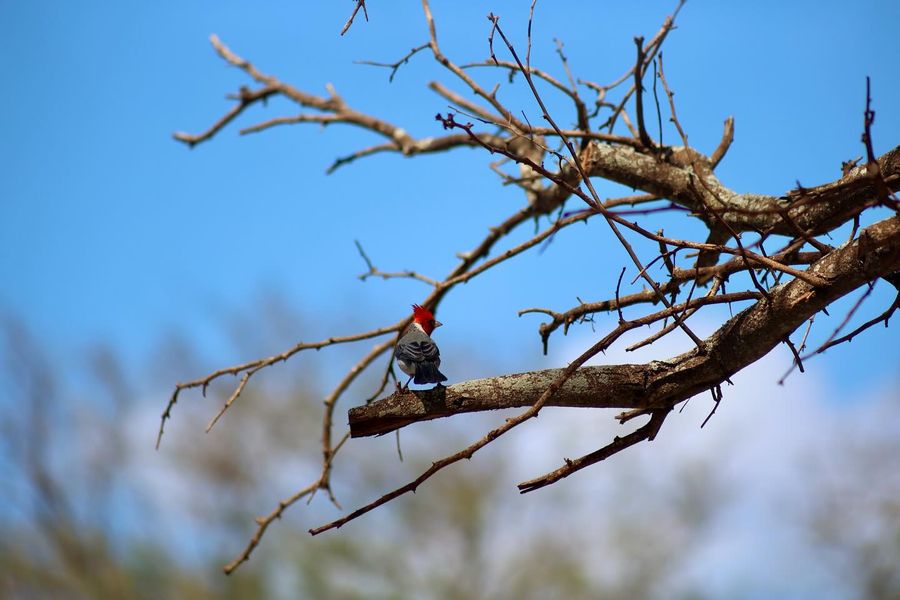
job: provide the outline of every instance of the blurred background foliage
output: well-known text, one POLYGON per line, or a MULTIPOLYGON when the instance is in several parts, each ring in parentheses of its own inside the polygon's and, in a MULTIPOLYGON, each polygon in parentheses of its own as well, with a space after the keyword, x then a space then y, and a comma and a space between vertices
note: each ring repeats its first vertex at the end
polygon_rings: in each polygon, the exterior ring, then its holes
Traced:
MULTIPOLYGON (((896 469, 900 448, 900 410, 887 393, 858 419, 813 424, 820 435, 755 431, 742 410, 724 407, 701 433, 696 430, 709 407, 698 402, 684 410, 677 432, 534 495, 519 497, 513 483, 573 452, 572 440, 604 439, 614 431, 607 415, 548 410, 535 426, 435 478, 414 495, 392 503, 338 531, 312 539, 305 530, 338 513, 322 494, 291 509, 269 532, 249 562, 228 578, 219 569, 242 549, 252 532, 252 519, 317 475, 320 391, 315 357, 298 360, 259 381, 208 436, 201 431, 228 389, 211 389, 208 398, 185 397, 159 452, 153 451, 153 435, 164 396, 146 392, 205 366, 200 353, 173 337, 149 355, 145 372, 126 372, 111 347, 98 345, 62 367, 49 361, 36 338, 10 318, 3 326, 2 484, 5 510, 0 511, 0 596, 11 598, 527 598, 756 597, 766 589, 800 593, 828 587, 833 597, 897 598, 900 593, 900 489, 896 469), (742 564, 742 556, 762 552, 784 540, 802 576, 787 586, 763 555, 742 564), (741 445, 768 434, 769 456, 749 447, 753 469, 742 468, 741 445), (795 480, 794 490, 777 482, 795 480)), ((499 416, 481 415, 421 424, 401 433, 402 463, 393 436, 350 442, 335 466, 335 492, 346 510, 419 473, 430 461, 480 435, 499 416)), ((303 316, 289 315, 283 306, 243 343, 279 346, 287 323, 301 324, 303 316)), ((739 397, 735 402, 757 413, 769 410, 739 397)), ((242 331, 239 318, 224 329, 242 331)))

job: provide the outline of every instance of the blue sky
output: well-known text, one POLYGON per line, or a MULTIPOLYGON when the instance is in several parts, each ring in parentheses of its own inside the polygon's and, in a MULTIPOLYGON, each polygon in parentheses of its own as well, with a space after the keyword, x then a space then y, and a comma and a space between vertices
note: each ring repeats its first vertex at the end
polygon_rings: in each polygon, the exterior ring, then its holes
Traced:
MULTIPOLYGON (((222 321, 235 312, 254 314, 261 295, 273 291, 311 320, 298 340, 393 322, 428 291, 415 282, 357 281, 363 266, 352 241, 359 238, 379 268, 417 270, 438 278, 454 265, 454 254, 469 248, 522 201, 515 191, 499 186, 482 153, 470 150, 413 159, 379 155, 325 176, 331 160, 373 142, 375 136, 346 127, 288 127, 242 138, 237 128, 295 111, 280 100, 249 111, 212 141, 191 150, 171 139, 172 131, 202 131, 229 107, 223 96, 250 82, 239 70, 225 66, 207 43, 211 32, 264 71, 318 94, 330 81, 353 107, 393 120, 418 136, 441 134, 432 116, 448 107, 424 87, 433 77, 453 84, 423 53, 402 69, 392 85, 382 70, 354 64, 353 60, 393 60, 426 39, 419 5, 370 6, 370 22, 358 21, 346 37, 337 36, 352 3, 251 2, 0 2, 0 67, 7 85, 0 99, 0 278, 0 311, 25 321, 51 351, 65 357, 100 339, 116 346, 127 360, 138 367, 149 349, 173 331, 203 347, 215 364, 249 356, 216 350, 222 321)), ((873 79, 876 153, 895 145, 900 116, 891 24, 900 19, 898 3, 805 2, 736 4, 688 1, 665 48, 666 71, 692 144, 708 152, 716 145, 725 116, 736 116, 736 142, 718 172, 725 183, 740 191, 783 193, 799 181, 809 186, 836 178, 842 160, 859 154, 865 75, 873 79)), ((483 349, 502 332, 521 344, 523 356, 501 356, 509 370, 540 364, 536 317, 518 319, 514 312, 529 305, 568 309, 576 300, 607 298, 624 257, 599 223, 559 238, 544 254, 533 254, 453 293, 442 306, 444 346, 483 349)), ((633 60, 633 35, 651 36, 675 3, 574 3, 577 18, 549 3, 537 5, 533 62, 560 74, 551 39, 561 37, 575 74, 601 83, 621 74, 633 60)), ((460 62, 486 57, 487 10, 498 13, 516 43, 522 44, 527 11, 515 2, 434 3, 444 51, 460 62)), ((838 382, 858 380, 869 358, 889 348, 892 331, 878 330, 819 362, 838 382)), ((882 311, 891 294, 881 289, 863 310, 867 316, 882 311)), ((510 90, 509 103, 537 117, 529 96, 510 90)), ((697 226, 666 222, 667 232, 695 232, 697 226)), ((620 190, 601 182, 600 195, 616 195, 620 190)), ((564 104, 554 102, 558 114, 569 119, 564 104)), ((524 240, 530 225, 510 240, 524 240)))

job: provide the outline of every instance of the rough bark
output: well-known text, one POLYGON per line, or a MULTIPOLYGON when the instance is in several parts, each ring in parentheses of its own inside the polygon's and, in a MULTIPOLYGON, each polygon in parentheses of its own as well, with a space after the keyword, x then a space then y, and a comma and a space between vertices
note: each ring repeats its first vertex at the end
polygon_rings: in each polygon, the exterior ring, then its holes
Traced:
MULTIPOLYGON (((629 147, 592 143, 586 153, 585 166, 589 175, 603 178, 669 199, 693 211, 712 227, 716 222, 705 214, 707 209, 715 209, 734 231, 763 231, 774 234, 796 236, 798 226, 809 236, 824 233, 847 220, 848 216, 875 202, 880 197, 879 180, 871 175, 867 165, 858 166, 836 181, 814 187, 791 190, 781 197, 738 193, 728 188, 713 174, 710 159, 691 149, 671 148, 668 156, 652 156, 629 147), (786 210, 795 224, 788 223, 781 215, 786 210), (702 176, 702 182, 698 181, 697 172, 702 176)), ((881 156, 877 162, 885 183, 892 192, 900 188, 900 145, 881 156)))

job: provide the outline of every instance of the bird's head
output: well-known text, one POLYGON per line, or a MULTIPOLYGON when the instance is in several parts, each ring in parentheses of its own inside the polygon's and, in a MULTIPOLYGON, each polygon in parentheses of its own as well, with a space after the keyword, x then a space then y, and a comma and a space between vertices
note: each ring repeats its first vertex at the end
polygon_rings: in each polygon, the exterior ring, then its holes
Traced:
POLYGON ((435 320, 434 315, 429 310, 418 305, 412 305, 413 310, 414 322, 420 325, 426 334, 430 335, 434 329, 442 325, 439 321, 435 320))

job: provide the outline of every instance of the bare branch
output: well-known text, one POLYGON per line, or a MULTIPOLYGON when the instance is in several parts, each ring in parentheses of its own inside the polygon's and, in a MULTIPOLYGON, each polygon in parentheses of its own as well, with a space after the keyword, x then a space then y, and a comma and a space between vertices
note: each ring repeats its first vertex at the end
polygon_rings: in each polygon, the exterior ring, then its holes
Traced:
POLYGON ((650 441, 654 439, 671 409, 670 408, 652 410, 650 421, 635 431, 622 437, 615 437, 611 443, 592 453, 573 460, 565 458, 565 464, 554 471, 542 476, 519 484, 518 488, 521 494, 527 493, 554 483, 582 469, 597 463, 642 441, 650 441))
POLYGON ((882 323, 887 327, 890 318, 896 310, 900 309, 900 294, 898 294, 888 309, 878 316, 866 322, 849 333, 843 336, 829 340, 817 349, 814 353, 818 354, 824 352, 828 349, 839 344, 852 341, 852 339, 875 324, 882 323))
MULTIPOLYGON (((282 82, 276 77, 265 74, 256 68, 253 64, 234 53, 215 35, 211 35, 210 41, 217 53, 230 64, 244 71, 249 76, 265 86, 266 97, 276 93, 282 95, 303 107, 322 111, 325 115, 317 117, 313 115, 302 115, 291 118, 284 117, 261 124, 253 128, 249 128, 248 132, 256 131, 287 122, 337 122, 353 124, 369 129, 396 142, 402 149, 414 142, 404 130, 388 122, 356 111, 349 107, 333 88, 329 89, 330 95, 326 98, 307 93, 282 82)), ((211 128, 203 139, 207 139, 233 118, 236 113, 228 119, 220 119, 219 126, 211 128)), ((179 138, 189 143, 192 136, 181 133, 179 138)))
MULTIPOLYGON (((419 421, 441 418, 460 413, 530 406, 534 405, 540 394, 562 374, 562 370, 551 369, 542 371, 475 380, 425 391, 399 392, 370 404, 351 409, 348 415, 352 437, 380 435, 419 421)), ((647 402, 645 381, 647 377, 646 365, 618 365, 607 367, 585 367, 575 372, 545 405, 550 406, 581 408, 624 408, 645 407, 647 402)), ((603 338, 605 349, 627 331, 639 328, 686 310, 708 305, 759 299, 758 293, 740 292, 733 294, 698 298, 681 305, 629 321, 621 321, 615 329, 603 338)))
POLYGON ((385 63, 370 61, 357 61, 358 64, 389 68, 392 70, 389 76, 389 82, 392 82, 400 66, 407 63, 411 57, 420 51, 429 47, 428 42, 419 46, 412 48, 409 52, 394 63, 385 63))
POLYGON ((337 159, 326 169, 326 174, 332 174, 341 166, 351 163, 357 159, 361 158, 385 151, 399 151, 400 149, 394 142, 387 142, 380 144, 374 145, 360 150, 349 155, 337 159))
MULTIPOLYGON (((780 217, 786 208, 798 227, 814 236, 829 231, 853 215, 879 203, 876 182, 869 176, 865 166, 855 168, 846 176, 836 181, 800 191, 793 190, 780 197, 751 194, 740 194, 725 187, 711 171, 702 168, 704 182, 702 186, 693 185, 696 178, 691 163, 695 157, 703 164, 706 159, 696 156, 696 151, 674 147, 670 161, 660 161, 628 147, 592 143, 585 151, 585 162, 589 176, 603 178, 671 200, 681 206, 696 211, 699 215, 716 213, 737 232, 749 231, 794 236, 796 230, 780 217)), ((896 147, 876 160, 886 186, 893 191, 900 189, 900 147, 896 147)))
MULTIPOLYGON (((519 311, 520 316, 529 313, 542 313, 551 316, 552 321, 540 325, 539 333, 543 341, 545 355, 549 336, 562 325, 564 336, 568 331, 569 326, 586 318, 591 314, 615 310, 620 303, 622 307, 645 303, 652 303, 657 299, 654 290, 644 290, 620 298, 587 303, 583 302, 569 310, 561 313, 547 309, 533 308, 519 311)), ((744 271, 747 267, 742 259, 736 258, 714 267, 686 269, 675 268, 669 280, 660 286, 661 292, 668 294, 677 292, 681 284, 697 279, 726 278, 732 274, 744 271)), ((772 259, 780 263, 787 261, 793 264, 810 264, 822 257, 822 253, 814 252, 796 253, 787 251, 773 255, 772 259)))
POLYGON ((384 272, 376 268, 363 249, 358 240, 354 241, 358 251, 368 267, 368 271, 358 276, 359 279, 363 281, 370 277, 380 277, 385 280, 395 278, 405 278, 416 279, 434 287, 441 285, 439 282, 413 271, 408 270, 400 272, 384 272))
POLYGON ((248 107, 258 101, 264 101, 271 96, 277 93, 278 89, 274 86, 269 85, 254 91, 252 91, 245 87, 242 87, 238 96, 237 95, 238 102, 235 106, 208 129, 200 134, 194 135, 182 132, 177 132, 173 134, 173 138, 177 140, 185 143, 192 148, 196 145, 211 138, 240 114, 248 107))
MULTIPOLYGON (((245 372, 255 372, 262 368, 267 367, 286 360, 299 352, 312 349, 317 350, 332 345, 354 342, 397 332, 405 325, 408 318, 391 326, 380 328, 357 334, 340 337, 331 337, 325 340, 308 343, 299 343, 284 352, 265 358, 217 370, 203 377, 187 382, 178 383, 161 417, 161 422, 155 448, 159 448, 166 421, 171 417, 171 412, 177 401, 179 393, 185 389, 200 387, 204 393, 211 382, 225 375, 235 375, 245 372)), ((233 394, 226 405, 226 409, 238 396, 233 394)), ((246 381, 242 380, 237 391, 242 391, 246 381)))
POLYGON ((450 71, 466 84, 472 91, 490 104, 496 112, 501 115, 505 123, 521 132, 525 131, 529 128, 523 123, 497 99, 496 95, 484 89, 476 82, 461 68, 450 60, 442 53, 438 44, 435 25, 428 0, 422 0, 423 10, 425 14, 430 36, 430 44, 435 60, 450 71))
MULTIPOLYGON (((324 485, 331 467, 330 459, 323 468, 323 473, 319 480, 300 490, 291 496, 279 502, 277 507, 267 515, 256 519, 257 529, 240 555, 223 567, 224 574, 229 575, 233 572, 243 563, 247 561, 254 550, 258 545, 269 526, 275 521, 280 519, 285 510, 302 498, 310 496, 318 489, 324 485)), ((349 434, 346 434, 335 447, 335 453, 348 438, 349 434)), ((331 458, 335 455, 333 451, 331 458)))
MULTIPOLYGON (((718 385, 731 375, 765 355, 791 331, 824 306, 866 282, 869 276, 854 268, 858 255, 858 241, 827 255, 811 268, 829 276, 830 285, 824 289, 811 287, 798 278, 773 290, 769 300, 742 311, 706 340, 704 348, 696 348, 669 361, 629 366, 644 371, 641 381, 646 408, 666 413, 676 404, 702 391, 718 385)), ((481 439, 460 451, 435 462, 414 480, 386 494, 339 519, 310 530, 312 536, 337 528, 406 493, 413 492, 424 482, 441 470, 465 458, 470 458, 479 450, 522 422, 535 416, 585 362, 618 338, 622 331, 621 325, 585 352, 558 375, 529 409, 489 432, 481 439)), ((869 257, 870 268, 889 274, 900 268, 900 217, 893 217, 866 228, 867 236, 879 241, 880 253, 869 257)), ((388 431, 404 425, 395 419, 421 416, 395 413, 393 426, 388 431)), ((604 452, 618 451, 617 445, 588 456, 601 461, 604 452)), ((615 392, 615 390, 590 390, 591 394, 615 392)), ((657 427, 650 434, 633 442, 655 436, 657 427)), ((653 422, 661 422, 659 415, 653 422)))
POLYGON ((258 368, 256 369, 245 371, 239 383, 221 409, 212 419, 208 424, 205 431, 208 433, 229 408, 236 399, 242 392, 253 373, 255 373, 258 368))
MULTIPOLYGON (((560 387, 549 405, 576 407, 610 407, 650 409, 671 406, 723 382, 739 371, 767 354, 788 335, 828 304, 867 283, 869 276, 856 268, 859 246, 857 241, 835 250, 812 265, 811 270, 830 282, 824 287, 814 287, 799 279, 771 288, 769 301, 760 301, 736 315, 703 342, 703 351, 696 349, 669 359, 640 365, 617 365, 584 368, 573 374, 568 384, 560 387)), ((530 405, 543 382, 554 378, 559 372, 549 370, 460 383, 443 389, 390 396, 369 405, 351 409, 349 414, 352 436, 382 434, 418 421, 445 417, 461 413, 530 405)), ((875 273, 892 273, 900 268, 900 217, 891 217, 866 229, 880 249, 868 257, 875 273)), ((724 296, 694 298, 693 303, 711 302, 724 296)), ((620 324, 605 340, 624 331, 620 324)), ((658 321, 666 310, 654 315, 658 321)), ((673 310, 685 310, 683 304, 673 310)))
POLYGON ((710 163, 712 168, 715 168, 722 160, 733 142, 734 136, 734 117, 727 117, 724 123, 724 127, 723 136, 718 146, 710 156, 710 163))

